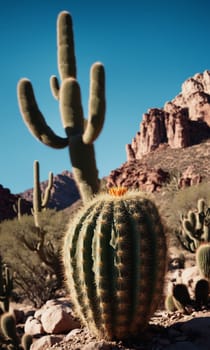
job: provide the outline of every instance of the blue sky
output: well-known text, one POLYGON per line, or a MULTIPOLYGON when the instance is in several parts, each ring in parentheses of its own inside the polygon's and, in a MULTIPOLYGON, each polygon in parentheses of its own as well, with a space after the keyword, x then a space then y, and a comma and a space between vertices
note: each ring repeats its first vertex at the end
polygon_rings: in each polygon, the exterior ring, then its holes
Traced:
POLYGON ((78 77, 81 88, 84 113, 87 114, 90 66, 96 61, 101 61, 105 65, 106 77, 106 92, 107 106, 105 126, 95 145, 97 161, 100 177, 108 175, 111 170, 116 168, 126 161, 125 144, 130 142, 138 130, 143 113, 153 107, 163 107, 166 101, 173 99, 181 90, 181 84, 188 78, 199 72, 210 69, 210 0, 202 0, 94 0, 29 0, 8 0, 1 4, 0 17, 0 41, 1 45, 0 66, 0 102, 1 106, 0 151, 1 166, 0 171, 0 184, 11 189, 11 193, 19 193, 33 186, 33 162, 36 158, 40 162, 41 180, 46 180, 50 170, 56 175, 66 169, 72 171, 67 149, 54 150, 40 143, 30 134, 22 120, 18 107, 16 89, 19 79, 25 77, 31 80, 39 107, 52 129, 61 136, 65 136, 61 123, 57 101, 52 97, 49 85, 49 77, 55 73, 58 77, 56 52, 56 22, 58 13, 63 10, 69 11, 73 18, 78 77))

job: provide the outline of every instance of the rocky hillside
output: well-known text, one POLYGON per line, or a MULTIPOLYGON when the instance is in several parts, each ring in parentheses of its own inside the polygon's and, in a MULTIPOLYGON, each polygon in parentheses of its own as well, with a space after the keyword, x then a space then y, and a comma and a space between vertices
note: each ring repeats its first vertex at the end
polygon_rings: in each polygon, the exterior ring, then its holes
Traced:
POLYGON ((171 101, 165 103, 164 107, 160 109, 156 108, 149 109, 147 113, 144 114, 140 126, 140 130, 133 139, 131 143, 126 146, 127 154, 127 160, 141 159, 143 155, 147 154, 156 149, 161 145, 166 144, 172 149, 188 147, 197 144, 210 137, 210 71, 205 70, 204 73, 197 74, 193 77, 188 79, 182 84, 181 93, 171 101))
MULTIPOLYGON (((53 187, 51 194, 51 198, 48 207, 58 210, 62 210, 69 207, 74 203, 77 202, 80 196, 71 172, 67 171, 64 171, 60 174, 54 176, 54 180, 53 187)), ((8 188, 4 188, 1 184, 0 187, 0 221, 7 219, 12 219, 17 216, 16 210, 17 206, 17 202, 19 197, 23 198, 23 205, 22 207, 23 213, 31 214, 32 203, 33 199, 33 188, 27 190, 22 193, 16 195, 11 193, 11 192, 8 188)), ((48 181, 44 181, 40 185, 43 192, 47 186, 48 181)))
POLYGON ((210 71, 205 70, 204 73, 197 74, 193 77, 186 80, 182 85, 180 94, 171 101, 165 103, 164 107, 160 109, 156 108, 149 109, 143 116, 140 128, 130 144, 126 145, 127 158, 127 162, 117 169, 113 170, 109 175, 107 179, 108 187, 115 185, 123 185, 153 192, 159 190, 164 182, 169 178, 171 173, 178 172, 179 174, 180 187, 197 183, 210 178, 210 166, 208 165, 210 157, 210 71))
MULTIPOLYGON (((16 211, 18 199, 21 196, 19 195, 15 195, 11 193, 10 189, 6 188, 1 185, 0 186, 0 222, 3 220, 8 219, 12 219, 17 215, 16 211)), ((31 213, 31 202, 24 200, 22 204, 23 213, 31 213)))

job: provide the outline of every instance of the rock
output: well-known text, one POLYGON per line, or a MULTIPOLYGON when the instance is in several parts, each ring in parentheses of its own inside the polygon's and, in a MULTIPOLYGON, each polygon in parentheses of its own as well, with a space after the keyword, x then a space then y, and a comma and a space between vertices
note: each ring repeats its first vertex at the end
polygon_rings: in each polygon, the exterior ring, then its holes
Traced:
POLYGON ((36 318, 32 316, 29 316, 26 321, 24 327, 24 332, 28 334, 33 335, 44 334, 44 330, 41 322, 36 318))
MULTIPOLYGON (((17 214, 14 209, 14 206, 17 204, 18 198, 21 196, 12 194, 8 188, 4 188, 1 184, 0 186, 0 222, 6 219, 12 219, 17 216, 17 214)), ((22 207, 23 213, 27 214, 31 213, 31 208, 32 206, 30 202, 24 199, 22 203, 22 207)))
POLYGON ((64 304, 58 304, 56 305, 48 306, 44 308, 43 307, 43 312, 41 314, 41 321, 44 331, 49 334, 56 334, 69 332, 71 330, 80 326, 79 322, 78 322, 72 314, 72 312, 71 308, 64 304))
POLYGON ((199 174, 193 165, 191 165, 182 173, 178 183, 179 188, 182 188, 191 186, 196 185, 202 182, 202 178, 201 174, 199 174))
POLYGON ((64 338, 61 336, 48 335, 43 337, 42 337, 39 339, 34 341, 30 348, 30 350, 48 350, 54 345, 60 342, 64 338))
POLYGON ((106 183, 108 188, 115 186, 123 186, 132 189, 138 189, 149 192, 159 191, 164 183, 169 179, 169 173, 165 171, 160 168, 156 168, 150 167, 145 164, 142 164, 137 161, 129 161, 131 162, 124 163, 121 167, 117 169, 112 171, 106 179, 106 183))
POLYGON ((182 85, 181 93, 175 97, 172 101, 166 102, 163 108, 150 108, 147 113, 143 114, 142 121, 140 125, 140 129, 130 144, 126 145, 127 160, 132 161, 136 159, 142 159, 143 155, 147 154, 157 149, 160 145, 165 144, 172 148, 183 148, 201 143, 204 140, 210 138, 210 71, 206 71, 203 73, 197 74, 193 77, 186 80, 182 85))

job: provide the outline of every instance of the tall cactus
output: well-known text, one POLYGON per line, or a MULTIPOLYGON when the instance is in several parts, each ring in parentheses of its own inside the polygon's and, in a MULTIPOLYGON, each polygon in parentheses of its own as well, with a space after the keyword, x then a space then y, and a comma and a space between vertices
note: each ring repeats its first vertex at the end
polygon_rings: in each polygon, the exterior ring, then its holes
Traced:
POLYGON ((90 330, 94 334, 99 338, 104 337, 108 339, 121 339, 137 335, 147 326, 149 319, 156 309, 162 296, 166 257, 166 243, 163 226, 156 207, 151 200, 140 196, 137 192, 122 192, 117 196, 106 194, 98 195, 78 213, 74 220, 70 225, 65 237, 63 255, 66 278, 75 313, 90 330))
POLYGON ((50 80, 51 89, 54 97, 59 100, 59 104, 62 123, 66 133, 67 137, 61 137, 55 134, 52 129, 48 126, 37 104, 31 83, 28 79, 21 79, 18 84, 18 100, 21 113, 24 121, 33 135, 44 144, 57 149, 69 146, 70 158, 75 179, 77 183, 83 200, 88 201, 92 195, 98 192, 99 186, 98 171, 96 165, 94 148, 93 143, 98 136, 103 126, 105 113, 105 74, 103 65, 100 63, 93 64, 91 69, 90 84, 89 110, 88 119, 84 118, 82 109, 80 87, 76 79, 76 63, 74 51, 74 41, 71 15, 68 12, 64 11, 59 14, 57 22, 57 30, 58 68, 61 81, 60 85, 57 77, 52 76, 50 80))
POLYGON ((50 197, 51 190, 53 186, 53 174, 51 171, 49 174, 48 180, 48 184, 44 192, 45 193, 42 193, 40 185, 39 163, 36 159, 34 162, 34 177, 33 198, 33 208, 32 212, 34 217, 35 226, 37 227, 41 226, 39 224, 39 213, 44 209, 47 207, 50 197))

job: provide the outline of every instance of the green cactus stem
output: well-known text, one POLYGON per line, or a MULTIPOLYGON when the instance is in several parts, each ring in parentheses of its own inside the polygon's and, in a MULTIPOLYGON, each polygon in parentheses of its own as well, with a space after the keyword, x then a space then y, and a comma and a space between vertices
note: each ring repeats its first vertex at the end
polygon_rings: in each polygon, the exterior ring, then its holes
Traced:
POLYGON ((53 187, 53 173, 51 172, 49 173, 48 184, 43 194, 42 193, 40 183, 39 163, 36 159, 34 162, 34 178, 33 199, 33 208, 32 213, 34 217, 35 226, 40 228, 39 219, 39 214, 41 211, 46 209, 49 202, 51 191, 53 187))
POLYGON ((196 263, 200 272, 201 275, 205 278, 209 280, 210 280, 210 243, 208 243, 200 245, 196 252, 196 263))
POLYGON ((1 317, 1 329, 3 334, 7 341, 7 349, 14 350, 29 350, 32 343, 32 336, 28 334, 24 334, 21 340, 17 334, 16 327, 16 323, 14 315, 8 312, 4 313, 1 317))
POLYGON ((204 199, 200 198, 197 203, 197 209, 188 211, 187 216, 181 216, 181 228, 177 231, 177 236, 184 248, 189 251, 194 253, 201 243, 210 242, 210 209, 207 205, 204 199))
POLYGON ((5 337, 8 338, 13 341, 14 344, 18 345, 20 342, 18 335, 17 337, 16 329, 16 325, 15 318, 12 313, 6 312, 8 313, 4 313, 1 318, 1 329, 5 337))
POLYGON ((31 82, 27 79, 21 79, 18 84, 18 101, 21 114, 26 125, 32 134, 41 142, 53 148, 61 149, 69 146, 70 161, 71 159, 73 173, 79 189, 82 198, 84 202, 90 200, 91 197, 99 191, 100 182, 98 178, 98 171, 96 165, 94 146, 93 144, 100 133, 104 123, 105 113, 105 74, 103 65, 98 62, 92 65, 90 75, 90 91, 88 116, 87 121, 83 115, 83 111, 81 99, 80 87, 76 79, 76 63, 74 49, 74 43, 72 21, 71 16, 68 12, 64 11, 59 14, 57 22, 57 27, 58 67, 61 83, 56 76, 52 76, 50 80, 50 84, 53 95, 59 102, 61 118, 64 129, 67 136, 63 137, 57 136, 54 132, 48 125, 37 104, 31 82))
POLYGON ((151 316, 157 308, 162 296, 166 261, 166 243, 164 229, 156 207, 151 200, 143 197, 137 192, 128 192, 123 195, 115 196, 103 194, 97 196, 83 208, 79 212, 70 225, 65 237, 63 255, 66 279, 76 316, 84 323, 97 338, 105 337, 107 339, 122 339, 137 335, 145 329, 151 316))
POLYGON ((172 294, 170 294, 166 296, 165 303, 165 307, 168 312, 175 312, 177 310, 176 301, 175 303, 174 298, 172 294))
POLYGON ((0 310, 1 312, 5 312, 9 311, 9 304, 13 288, 13 278, 12 278, 8 267, 4 264, 1 255, 0 257, 0 310))

